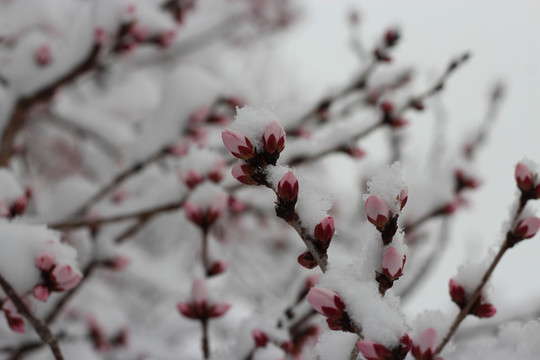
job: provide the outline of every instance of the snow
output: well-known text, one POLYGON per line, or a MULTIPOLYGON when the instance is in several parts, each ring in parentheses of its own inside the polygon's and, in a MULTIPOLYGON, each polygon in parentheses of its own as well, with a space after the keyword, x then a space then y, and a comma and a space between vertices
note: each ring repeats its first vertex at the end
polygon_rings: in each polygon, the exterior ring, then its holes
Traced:
POLYGON ((22 187, 11 171, 5 168, 0 168, 0 201, 4 202, 8 206, 16 200, 19 196, 24 195, 24 191, 22 187))
POLYGON ((274 111, 270 108, 265 106, 246 106, 242 108, 237 108, 237 115, 235 116, 235 120, 229 127, 230 130, 238 131, 247 137, 258 152, 262 152, 264 149, 262 139, 262 137, 266 127, 273 121, 278 121, 278 118, 274 111))
POLYGON ((67 245, 60 242, 60 234, 42 225, 30 225, 15 221, 10 222, 5 220, 0 220, 0 272, 19 294, 23 294, 29 291, 41 280, 40 271, 35 265, 35 258, 44 253, 48 253, 54 256, 55 264, 62 265, 71 265, 74 269, 78 269, 77 260, 77 254, 75 249, 67 245))
MULTIPOLYGON (((367 185, 369 194, 377 196, 378 198, 386 201, 390 207, 392 214, 400 214, 400 205, 401 207, 399 196, 404 184, 404 183, 401 177, 401 166, 399 162, 395 162, 394 164, 387 166, 378 173, 367 185)), ((370 195, 365 195, 366 200, 370 195)))
POLYGON ((350 358, 350 354, 358 339, 357 334, 334 331, 326 331, 319 337, 319 341, 314 351, 319 355, 321 360, 347 360, 350 358))

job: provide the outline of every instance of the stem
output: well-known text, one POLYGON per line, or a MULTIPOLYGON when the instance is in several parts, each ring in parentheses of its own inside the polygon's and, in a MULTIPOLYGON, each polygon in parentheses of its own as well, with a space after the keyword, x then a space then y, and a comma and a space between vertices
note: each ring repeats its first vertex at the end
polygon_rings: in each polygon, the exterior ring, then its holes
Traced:
POLYGON ((43 342, 48 344, 56 360, 63 360, 64 358, 58 345, 57 340, 47 325, 33 315, 26 306, 9 283, 0 274, 0 285, 5 293, 9 297, 16 307, 19 313, 21 313, 29 322, 35 330, 43 342))
POLYGON ((202 233, 202 238, 201 259, 201 263, 203 267, 204 273, 207 277, 208 276, 210 269, 209 270, 208 257, 208 227, 206 226, 201 227, 202 233))
POLYGON ((203 350, 204 359, 209 359, 210 354, 210 350, 208 336, 208 323, 207 319, 203 319, 202 321, 201 319, 202 331, 202 352, 203 350))
MULTIPOLYGON (((468 300, 466 304, 459 313, 452 324, 449 331, 442 341, 437 350, 437 354, 439 354, 450 340, 457 330, 461 323, 469 313, 474 305, 480 297, 483 289, 504 254, 510 247, 509 240, 512 230, 510 229, 507 234, 508 234, 504 242, 501 246, 497 254, 491 263, 472 295, 468 300)), ((512 228, 522 212, 528 200, 525 196, 520 196, 519 205, 510 225, 512 228)))

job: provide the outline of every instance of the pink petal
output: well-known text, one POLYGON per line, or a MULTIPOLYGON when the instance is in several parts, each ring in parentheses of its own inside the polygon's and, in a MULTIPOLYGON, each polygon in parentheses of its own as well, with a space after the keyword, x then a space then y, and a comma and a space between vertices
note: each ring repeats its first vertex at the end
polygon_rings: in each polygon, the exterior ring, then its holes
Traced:
POLYGON ((426 351, 431 350, 434 354, 436 351, 437 342, 438 338, 437 331, 433 328, 429 328, 422 332, 422 333, 417 341, 417 345, 418 345, 420 350, 422 353, 426 353, 426 351))
POLYGON ((54 255, 53 255, 49 253, 44 253, 35 258, 35 263, 36 267, 42 271, 47 272, 51 270, 53 268, 55 259, 54 260, 54 255))
POLYGON ((42 302, 46 302, 50 294, 49 288, 43 284, 39 284, 33 287, 33 294, 36 299, 42 301, 42 302))
POLYGON ((222 132, 222 139, 225 146, 235 157, 245 160, 252 158, 255 154, 254 148, 248 138, 239 132, 230 130, 226 130, 222 132))
POLYGON ((185 316, 192 319, 195 319, 196 317, 195 313, 190 303, 184 302, 182 302, 177 304, 177 308, 180 313, 185 316))
POLYGON ((199 278, 193 280, 192 290, 191 294, 192 302, 196 309, 199 314, 205 313, 208 302, 208 294, 203 280, 199 278))
POLYGON ((529 217, 518 222, 518 223, 514 232, 517 236, 523 237, 525 239, 531 238, 537 233, 540 228, 540 219, 535 217, 529 217))
POLYGON ((269 340, 268 336, 262 330, 258 329, 253 329, 252 332, 252 336, 254 340, 256 348, 257 347, 265 347, 269 340))
POLYGON ((54 283, 61 284, 70 281, 72 278, 74 273, 73 268, 72 269, 71 265, 68 265, 64 264, 66 265, 59 265, 55 266, 51 273, 51 276, 54 283))
POLYGON ((342 302, 338 294, 331 290, 325 288, 319 287, 313 287, 308 291, 307 299, 311 306, 318 312, 326 316, 334 318, 338 318, 341 313, 343 312, 344 306, 341 306, 342 302))
POLYGON ((533 175, 531 171, 526 165, 521 162, 520 162, 516 165, 515 174, 515 178, 519 188, 523 191, 525 192, 530 191, 533 185, 533 175))
POLYGON ((202 224, 203 220, 202 210, 195 204, 189 201, 185 201, 183 208, 187 218, 195 224, 199 226, 202 224))
POLYGON ((407 202, 408 198, 408 186, 405 184, 403 188, 400 193, 399 197, 400 201, 400 209, 403 209, 407 202))

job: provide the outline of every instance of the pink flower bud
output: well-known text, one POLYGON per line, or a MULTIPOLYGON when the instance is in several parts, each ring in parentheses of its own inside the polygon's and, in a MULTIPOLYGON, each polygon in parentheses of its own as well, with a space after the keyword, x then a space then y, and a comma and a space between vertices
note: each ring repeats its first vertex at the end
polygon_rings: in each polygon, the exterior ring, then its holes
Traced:
POLYGON ((180 313, 185 316, 192 319, 196 319, 197 317, 193 309, 191 304, 188 302, 182 302, 177 304, 177 308, 180 313))
POLYGON ((365 150, 364 150, 358 146, 354 145, 350 146, 347 146, 344 150, 347 154, 356 159, 360 159, 366 156, 366 154, 365 150))
POLYGON ((363 356, 368 360, 384 360, 393 357, 391 353, 387 348, 380 344, 376 342, 368 340, 362 340, 357 342, 358 349, 363 356))
POLYGON ((448 215, 452 214, 458 210, 461 204, 462 203, 458 200, 454 200, 443 207, 442 212, 447 215, 448 215))
POLYGON ((173 30, 168 30, 159 34, 158 37, 157 41, 160 46, 161 47, 166 49, 167 48, 171 47, 172 43, 173 44, 176 37, 176 32, 173 30))
POLYGON ((266 333, 259 329, 253 329, 252 332, 252 336, 255 343, 255 347, 265 347, 267 344, 269 340, 268 335, 267 337, 266 333))
POLYGON ((215 161, 207 175, 210 180, 216 183, 218 183, 223 179, 225 170, 225 164, 223 160, 219 160, 215 161))
POLYGON ((530 169, 526 165, 519 161, 515 169, 515 177, 517 184, 519 188, 522 192, 526 192, 530 191, 533 185, 533 175, 530 169))
POLYGON ((37 284, 33 289, 33 294, 36 299, 43 302, 46 302, 50 295, 50 293, 49 289, 46 285, 42 284, 37 284))
POLYGON ((186 201, 183 206, 183 208, 187 218, 197 226, 201 226, 203 222, 203 214, 201 208, 195 204, 189 201, 186 201))
POLYGON ((206 313, 207 309, 208 301, 208 294, 203 280, 199 278, 193 280, 191 295, 192 300, 192 304, 197 314, 201 315, 206 313))
POLYGON ((231 305, 227 303, 217 303, 210 308, 209 312, 208 317, 213 318, 222 316, 230 309, 231 305))
POLYGON ((36 267, 42 271, 44 272, 48 272, 49 271, 53 268, 55 259, 54 260, 54 255, 53 255, 49 253, 45 253, 36 257, 35 262, 36 267))
POLYGON ((225 210, 227 206, 228 201, 228 197, 225 193, 221 193, 213 199, 212 203, 211 203, 206 212, 206 223, 209 225, 213 223, 222 215, 225 210))
POLYGON ((108 35, 106 31, 103 27, 97 27, 94 31, 94 40, 95 44, 102 46, 107 41, 108 37, 108 35))
POLYGON ((279 197, 286 200, 293 200, 297 198, 299 187, 298 181, 296 177, 293 172, 289 171, 282 178, 279 182, 277 192, 279 197))
POLYGON ((256 185, 259 183, 251 177, 257 173, 257 167, 247 164, 241 164, 239 163, 234 165, 231 171, 232 176, 237 180, 242 183, 248 185, 256 185))
POLYGON ((389 279, 394 280, 398 279, 402 274, 404 265, 406 260, 406 256, 401 254, 396 248, 391 246, 391 247, 387 248, 384 254, 382 262, 382 266, 383 272, 389 279))
POLYGON ((285 146, 285 137, 286 137, 284 128, 276 121, 272 121, 265 129, 263 136, 263 144, 266 152, 270 154, 274 154, 276 152, 282 152, 285 146))
POLYGON ((437 331, 433 328, 429 328, 422 332, 422 333, 418 339, 414 343, 412 349, 412 353, 414 357, 418 360, 431 360, 436 352, 437 350, 437 344, 438 338, 437 331))
POLYGON ((393 102, 386 100, 381 103, 381 108, 385 114, 390 114, 392 113, 394 109, 394 106, 393 102))
POLYGON ((138 23, 135 23, 130 27, 129 32, 137 42, 143 42, 147 40, 150 36, 150 32, 147 27, 144 26, 138 23))
POLYGON ((514 235, 520 238, 525 239, 531 238, 537 233, 540 228, 540 219, 535 217, 530 217, 519 221, 514 231, 514 235))
POLYGON ((69 265, 56 265, 51 273, 52 280, 56 283, 63 283, 71 280, 71 279, 74 275, 74 273, 73 268, 69 265))
POLYGON ((24 320, 22 316, 10 316, 8 317, 7 318, 9 327, 15 332, 20 333, 25 333, 25 325, 24 320))
POLYGON ((211 276, 220 274, 226 271, 228 267, 228 265, 225 261, 219 260, 213 263, 210 268, 209 273, 211 276))
POLYGON ((318 264, 311 253, 307 251, 303 253, 297 258, 298 263, 302 266, 308 269, 312 269, 318 266, 318 264))
POLYGON ((405 183, 404 186, 401 191, 399 196, 400 202, 400 210, 402 210, 406 204, 408 200, 408 187, 405 183))
POLYGON ((329 216, 324 219, 318 224, 316 226, 314 232, 314 237, 324 243, 326 243, 331 240, 335 231, 334 221, 332 217, 330 216, 329 216))
POLYGON ((345 306, 339 295, 335 292, 331 290, 325 288, 319 287, 313 287, 308 291, 307 299, 311 306, 318 312, 327 317, 331 319, 338 319, 342 317, 345 306))
POLYGON ((311 274, 307 277, 305 281, 305 285, 306 289, 310 289, 319 283, 320 279, 320 274, 318 273, 314 273, 316 274, 311 274))
POLYGON ((14 216, 23 214, 27 206, 27 199, 25 195, 22 195, 18 197, 12 205, 11 211, 14 216))
POLYGON ((196 186, 204 181, 204 176, 195 170, 191 169, 186 172, 187 171, 179 171, 179 176, 182 182, 190 189, 192 189, 196 187, 196 186))
POLYGON ((52 55, 51 50, 49 46, 45 44, 37 48, 34 54, 34 58, 37 64, 42 67, 49 65, 52 59, 52 55))
POLYGON ((240 159, 245 160, 252 159, 255 155, 255 151, 249 139, 239 132, 230 130, 226 130, 222 132, 222 139, 225 146, 232 154, 234 156, 240 159))
POLYGON ((473 309, 472 313, 478 317, 481 318, 487 318, 491 317, 495 315, 497 311, 495 307, 491 304, 487 303, 483 304, 480 304, 473 309))
POLYGON ((450 293, 452 301, 455 303, 461 308, 465 305, 465 289, 454 280, 450 278, 449 287, 450 293))
POLYGON ((389 220, 390 216, 390 210, 388 205, 385 201, 380 199, 374 195, 371 195, 366 202, 365 208, 368 220, 378 228, 382 228, 389 220))

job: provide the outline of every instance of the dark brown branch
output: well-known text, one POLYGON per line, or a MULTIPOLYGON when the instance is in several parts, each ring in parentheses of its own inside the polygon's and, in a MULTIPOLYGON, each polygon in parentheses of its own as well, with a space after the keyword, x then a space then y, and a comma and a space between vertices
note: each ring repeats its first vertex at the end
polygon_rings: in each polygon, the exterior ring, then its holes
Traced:
POLYGON ((24 126, 27 119, 28 113, 35 104, 43 102, 48 102, 59 88, 74 81, 74 80, 92 70, 97 65, 100 46, 94 45, 85 59, 64 75, 59 78, 52 83, 38 90, 31 95, 19 99, 15 104, 10 117, 3 131, 0 147, 0 167, 7 167, 13 153, 12 149, 17 135, 24 126))
POLYGON ((64 359, 58 344, 57 340, 47 325, 33 315, 13 288, 4 278, 1 274, 0 277, 0 285, 6 294, 16 307, 19 313, 23 315, 27 319, 41 339, 45 343, 49 346, 53 355, 56 360, 62 360, 64 359))

